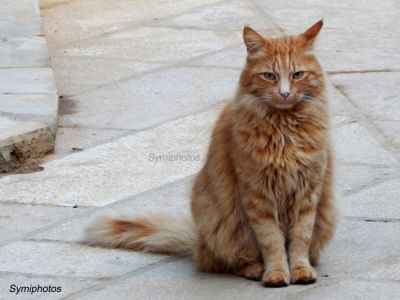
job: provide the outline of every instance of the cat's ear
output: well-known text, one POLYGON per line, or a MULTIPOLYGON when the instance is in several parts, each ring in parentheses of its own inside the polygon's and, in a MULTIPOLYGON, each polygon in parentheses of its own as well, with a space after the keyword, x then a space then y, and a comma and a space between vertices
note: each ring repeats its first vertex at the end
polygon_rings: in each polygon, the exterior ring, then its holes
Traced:
POLYGON ((243 32, 243 36, 244 42, 246 46, 248 55, 250 56, 254 56, 258 54, 262 49, 265 43, 265 41, 263 37, 255 31, 249 27, 245 25, 243 32))
POLYGON ((314 42, 323 25, 323 19, 322 19, 316 23, 306 30, 301 36, 304 40, 305 42, 305 46, 308 48, 312 48, 314 42))

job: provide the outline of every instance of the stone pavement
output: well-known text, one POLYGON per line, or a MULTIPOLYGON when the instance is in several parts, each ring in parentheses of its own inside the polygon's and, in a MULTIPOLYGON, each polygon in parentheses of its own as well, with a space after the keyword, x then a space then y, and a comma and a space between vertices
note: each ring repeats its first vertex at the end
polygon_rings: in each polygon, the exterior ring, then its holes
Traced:
POLYGON ((1 4, 0 19, 0 54, 1 58, 0 65, 0 173, 9 172, 20 167, 23 162, 30 158, 40 157, 54 149, 55 134, 57 121, 58 101, 53 74, 49 60, 49 55, 45 38, 42 31, 40 12, 37 0, 2 0, 1 4))
POLYGON ((13 299, 17 296, 9 291, 11 285, 53 285, 62 287, 62 293, 22 295, 23 299, 385 299, 400 299, 400 137, 400 41, 398 33, 400 1, 347 0, 324 2, 315 0, 299 1, 247 0, 226 1, 208 0, 118 0, 111 1, 41 0, 41 9, 58 91, 62 97, 55 154, 48 157, 42 172, 6 176, 0 179, 0 298, 13 299), (338 194, 342 215, 336 236, 322 256, 317 284, 276 289, 263 288, 257 283, 227 275, 197 274, 191 261, 164 256, 90 247, 81 243, 83 229, 95 214, 114 211, 129 212, 163 211, 188 214, 190 183, 204 160, 212 125, 222 104, 233 95, 245 54, 241 38, 242 26, 248 24, 268 35, 298 33, 322 17, 326 22, 316 49, 331 81, 333 138, 336 150, 338 194), (187 161, 156 160, 159 155, 190 155, 187 161))

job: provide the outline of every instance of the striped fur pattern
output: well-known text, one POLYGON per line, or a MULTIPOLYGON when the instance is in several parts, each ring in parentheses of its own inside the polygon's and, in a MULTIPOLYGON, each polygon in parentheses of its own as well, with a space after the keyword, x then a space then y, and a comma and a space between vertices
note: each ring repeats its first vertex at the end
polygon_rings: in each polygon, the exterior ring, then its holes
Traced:
POLYGON ((333 237, 336 217, 332 187, 333 162, 329 136, 329 122, 325 92, 324 73, 313 52, 313 42, 322 26, 321 20, 301 35, 270 39, 266 39, 247 26, 243 32, 248 54, 246 64, 242 72, 236 98, 225 106, 214 128, 206 162, 194 182, 191 205, 194 224, 171 226, 169 222, 183 224, 184 222, 164 217, 134 218, 130 220, 104 219, 94 224, 88 231, 88 239, 92 244, 157 252, 193 254, 199 271, 208 272, 228 272, 251 279, 260 280, 264 286, 276 287, 285 286, 291 283, 306 284, 316 282, 316 273, 313 266, 317 263, 321 249, 333 237))

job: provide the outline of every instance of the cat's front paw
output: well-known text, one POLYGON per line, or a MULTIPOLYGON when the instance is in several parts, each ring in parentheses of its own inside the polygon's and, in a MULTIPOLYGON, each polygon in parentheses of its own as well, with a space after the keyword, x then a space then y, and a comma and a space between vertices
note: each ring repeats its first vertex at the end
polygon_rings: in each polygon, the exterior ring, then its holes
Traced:
POLYGON ((266 271, 263 275, 262 282, 263 286, 268 287, 281 287, 288 286, 290 282, 290 274, 284 271, 276 270, 272 270, 274 271, 266 271))
POLYGON ((311 284, 315 282, 316 280, 316 271, 310 266, 303 266, 299 267, 296 267, 291 270, 291 282, 294 284, 311 284))

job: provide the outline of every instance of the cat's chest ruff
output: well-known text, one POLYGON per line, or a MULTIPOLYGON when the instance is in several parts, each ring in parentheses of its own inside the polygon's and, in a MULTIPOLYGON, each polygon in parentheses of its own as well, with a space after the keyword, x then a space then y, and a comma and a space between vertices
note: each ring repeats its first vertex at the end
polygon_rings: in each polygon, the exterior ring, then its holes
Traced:
POLYGON ((284 166, 289 163, 300 162, 300 161, 312 159, 319 147, 319 143, 309 136, 309 133, 305 132, 299 128, 297 131, 290 128, 281 127, 273 128, 258 129, 248 133, 247 141, 243 146, 244 151, 248 154, 250 158, 258 164, 265 165, 269 165, 284 166))

